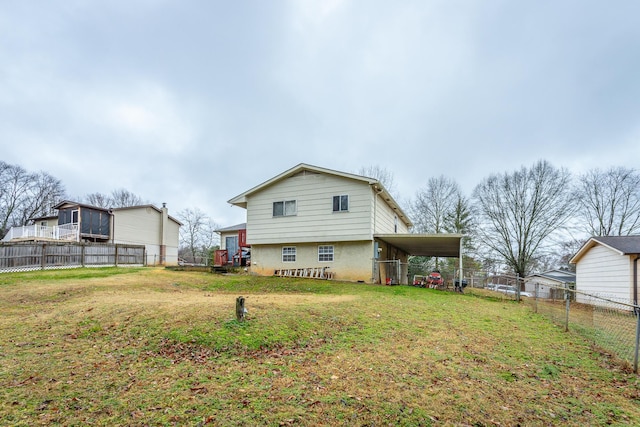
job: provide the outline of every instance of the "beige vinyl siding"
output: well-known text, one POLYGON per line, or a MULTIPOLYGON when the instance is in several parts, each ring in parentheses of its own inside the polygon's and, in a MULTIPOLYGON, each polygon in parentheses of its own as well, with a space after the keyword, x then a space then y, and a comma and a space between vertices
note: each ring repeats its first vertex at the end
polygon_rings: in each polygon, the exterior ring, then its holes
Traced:
MULTIPOLYGON (((597 245, 592 248, 580 259, 576 265, 577 290, 584 293, 595 294, 605 297, 619 298, 628 303, 631 299, 631 283, 632 273, 630 257, 621 255, 604 246, 597 245)), ((578 302, 583 302, 581 296, 578 294, 578 302)))
MULTIPOLYGON (((376 199, 375 205, 374 228, 374 234, 385 234, 396 233, 394 225, 397 214, 385 201, 380 195, 375 195, 376 199)), ((398 217, 397 222, 398 226, 397 233, 401 234, 408 233, 408 227, 400 217, 398 217)))
MULTIPOLYGON (((147 263, 151 265, 159 264, 160 260, 160 246, 162 243, 162 214, 151 207, 142 207, 138 209, 132 209, 114 210, 113 223, 113 243, 120 243, 145 245, 147 254, 147 263)), ((167 265, 177 265, 179 236, 179 226, 175 221, 168 219, 165 230, 166 262, 167 265)))
POLYGON ((341 242, 291 243, 272 245, 252 245, 252 257, 251 272, 260 275, 273 275, 275 270, 304 268, 327 267, 334 275, 334 280, 356 281, 371 282, 373 246, 372 241, 359 241, 357 242, 341 242), (322 245, 334 245, 334 261, 329 262, 323 261, 318 261, 318 248, 322 245), (296 247, 296 262, 282 262, 282 247, 296 247))
POLYGON ((151 207, 146 207, 139 209, 130 209, 119 211, 114 211, 114 229, 113 238, 116 243, 145 244, 150 244, 161 245, 161 215, 151 207))
POLYGON ((346 178, 322 174, 306 174, 287 178, 249 197, 247 201, 247 242, 253 245, 273 243, 320 242, 358 240, 367 240, 372 238, 371 221, 371 192, 369 184, 346 178), (296 200, 296 215, 290 216, 273 217, 273 202, 296 200), (349 195, 349 210, 345 212, 333 212, 333 196, 349 195))
POLYGON ((165 258, 166 256, 165 263, 167 265, 178 265, 179 236, 179 232, 180 226, 176 222, 169 218, 165 226, 166 226, 165 237, 166 237, 165 244, 165 258))

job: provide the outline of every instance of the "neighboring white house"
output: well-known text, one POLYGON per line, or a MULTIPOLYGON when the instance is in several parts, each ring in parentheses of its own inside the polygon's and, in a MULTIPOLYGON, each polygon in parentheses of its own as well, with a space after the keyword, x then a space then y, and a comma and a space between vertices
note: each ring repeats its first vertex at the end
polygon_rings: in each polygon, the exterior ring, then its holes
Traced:
POLYGON ((251 272, 261 275, 272 275, 279 271, 300 271, 325 267, 335 279, 353 281, 407 283, 407 259, 409 255, 425 255, 425 251, 434 256, 459 256, 461 235, 428 235, 408 234, 412 223, 397 203, 377 179, 304 164, 300 164, 229 200, 230 204, 246 209, 246 243, 251 246, 251 272))
MULTIPOLYGON (((638 260, 640 256, 640 236, 602 236, 590 238, 571 259, 569 263, 576 264, 576 289, 581 292, 602 296, 629 303, 638 303, 638 260)), ((588 302, 579 293, 577 297, 577 302, 588 302)))
POLYGON ((540 273, 532 274, 525 278, 525 291, 535 294, 537 286, 537 297, 542 298, 564 298, 564 291, 558 290, 568 284, 571 289, 575 288, 576 275, 568 271, 555 269, 540 273))
POLYGON ((4 236, 3 241, 50 240, 141 245, 145 245, 146 261, 147 265, 178 265, 179 230, 181 223, 169 215, 165 204, 161 209, 151 205, 147 205, 110 209, 69 201, 64 201, 53 207, 58 211, 58 215, 32 219, 33 224, 20 227, 14 227, 4 236))

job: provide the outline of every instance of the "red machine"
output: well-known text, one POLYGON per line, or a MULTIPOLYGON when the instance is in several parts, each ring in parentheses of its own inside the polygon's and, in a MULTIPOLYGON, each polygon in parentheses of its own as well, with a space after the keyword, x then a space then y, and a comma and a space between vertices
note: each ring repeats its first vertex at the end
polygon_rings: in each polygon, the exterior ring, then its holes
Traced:
POLYGON ((438 288, 442 286, 443 284, 443 280, 441 275, 439 271, 437 270, 433 270, 428 276, 426 281, 426 285, 430 288, 438 288))

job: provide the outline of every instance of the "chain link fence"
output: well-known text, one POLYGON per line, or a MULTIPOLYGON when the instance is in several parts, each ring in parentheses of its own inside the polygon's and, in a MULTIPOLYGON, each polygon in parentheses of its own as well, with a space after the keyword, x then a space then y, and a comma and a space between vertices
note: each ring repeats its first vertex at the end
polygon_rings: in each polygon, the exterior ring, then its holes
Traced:
POLYGON ((534 311, 549 318, 555 323, 562 326, 567 331, 572 329, 591 341, 597 346, 608 351, 633 367, 634 372, 638 374, 638 357, 639 351, 638 340, 640 331, 639 306, 612 296, 588 294, 567 287, 552 287, 554 294, 563 298, 547 299, 538 298, 538 287, 533 298, 525 298, 526 303, 531 305, 534 311))
POLYGON ((533 292, 517 291, 521 289, 517 280, 512 286, 482 290, 482 295, 487 296, 499 297, 506 300, 521 300, 535 312, 548 318, 554 323, 562 327, 567 331, 571 330, 586 338, 600 348, 615 356, 638 373, 640 337, 640 306, 611 296, 600 294, 595 295, 580 292, 574 289, 575 284, 567 283, 563 286, 543 285, 536 283, 533 292))

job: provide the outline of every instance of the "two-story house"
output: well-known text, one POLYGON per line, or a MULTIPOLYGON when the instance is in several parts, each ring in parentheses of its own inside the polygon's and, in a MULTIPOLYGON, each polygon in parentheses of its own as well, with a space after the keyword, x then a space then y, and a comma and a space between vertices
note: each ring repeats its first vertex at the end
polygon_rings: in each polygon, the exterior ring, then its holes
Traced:
POLYGON ((251 247, 251 272, 260 275, 272 275, 278 271, 325 267, 330 270, 333 278, 350 281, 407 283, 407 260, 409 255, 448 256, 459 257, 461 235, 421 235, 408 233, 412 222, 380 182, 376 179, 304 164, 300 164, 229 200, 230 204, 246 209, 246 241, 251 247))
POLYGON ((52 207, 57 211, 57 215, 31 219, 32 225, 14 227, 4 236, 3 241, 10 242, 37 240, 145 245, 146 265, 178 265, 179 228, 182 224, 176 219, 169 215, 165 203, 160 209, 153 205, 144 205, 109 209, 66 200, 52 207))

